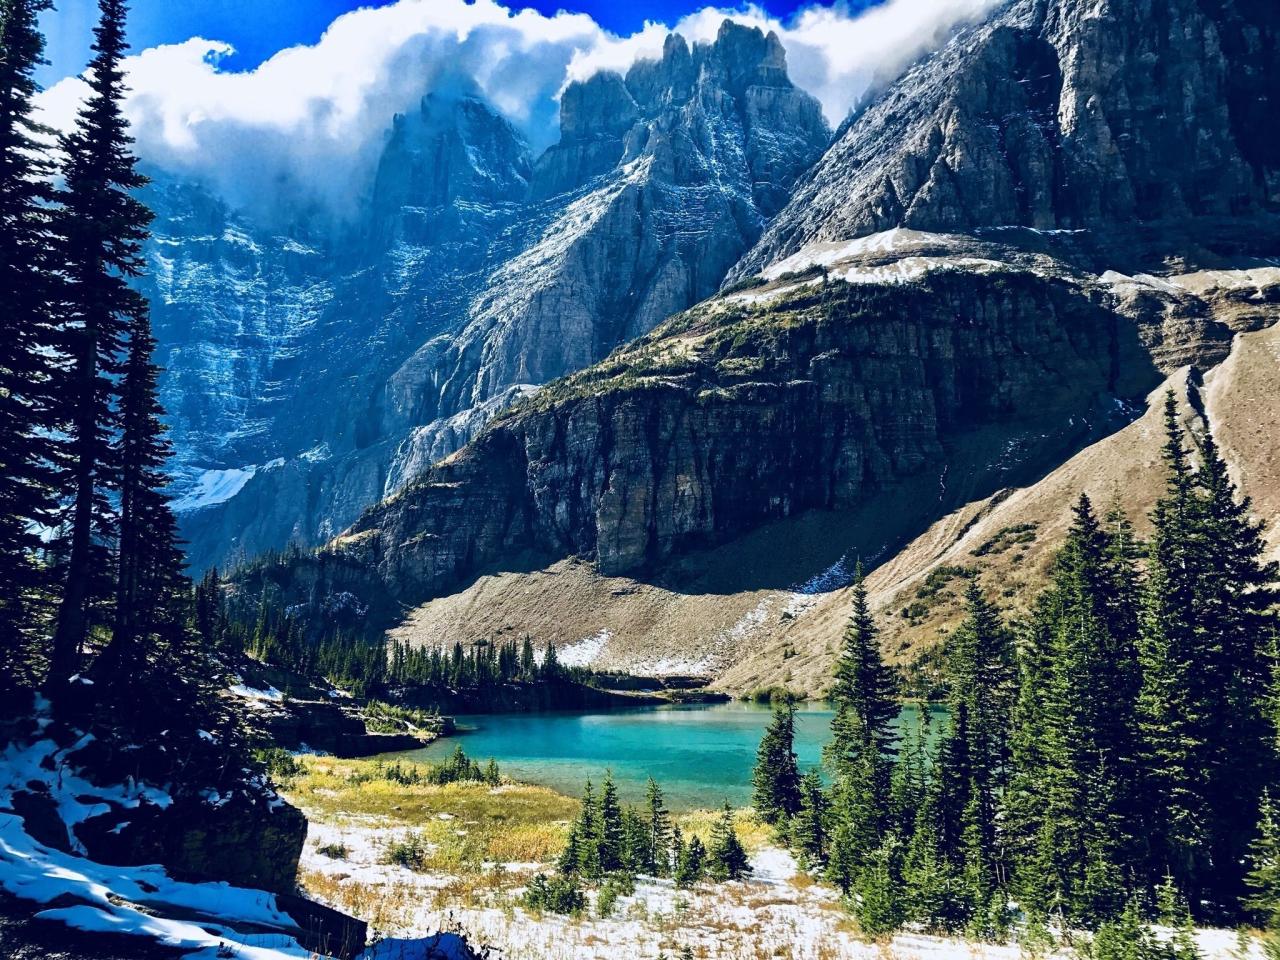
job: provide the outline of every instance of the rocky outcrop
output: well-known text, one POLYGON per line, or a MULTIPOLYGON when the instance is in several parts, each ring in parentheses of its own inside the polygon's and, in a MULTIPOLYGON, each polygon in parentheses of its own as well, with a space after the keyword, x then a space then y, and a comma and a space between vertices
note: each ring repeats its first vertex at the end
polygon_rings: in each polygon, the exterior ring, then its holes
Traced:
POLYGON ((1202 216, 1237 216, 1252 210, 1274 210, 1280 201, 1280 153, 1262 118, 1280 108, 1280 28, 1273 6, 1248 0, 1099 0, 1018 0, 919 64, 848 124, 756 247, 731 274, 729 282, 748 276, 816 241, 846 239, 901 226, 930 231, 971 232, 979 228, 1015 225, 1045 230, 1107 229, 1136 221, 1179 221, 1202 216))
POLYGON ((224 880, 235 885, 289 893, 295 888, 298 861, 306 833, 306 820, 300 811, 280 801, 257 800, 243 791, 229 792, 218 797, 178 797, 166 808, 148 804, 129 811, 111 811, 89 819, 76 829, 76 835, 91 858, 106 863, 129 865, 163 863, 174 877, 196 881, 224 880))
POLYGON ((418 736, 408 733, 382 733, 369 731, 358 710, 323 701, 307 701, 287 698, 270 709, 262 709, 247 716, 250 724, 265 735, 271 743, 289 750, 316 750, 342 758, 364 757, 418 748, 431 741, 429 735, 418 736))

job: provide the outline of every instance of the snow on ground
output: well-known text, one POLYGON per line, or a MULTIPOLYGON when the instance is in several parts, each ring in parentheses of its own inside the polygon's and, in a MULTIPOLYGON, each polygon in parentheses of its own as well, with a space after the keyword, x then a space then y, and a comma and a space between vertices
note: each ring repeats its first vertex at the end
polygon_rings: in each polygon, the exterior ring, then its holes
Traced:
POLYGON ((198 475, 193 486, 180 497, 171 502, 171 508, 178 513, 191 511, 222 503, 237 495, 245 485, 256 473, 257 467, 252 465, 247 467, 216 470, 206 470, 198 475))
POLYGON ((759 305, 771 302, 784 295, 792 293, 800 289, 817 285, 821 282, 820 277, 808 280, 774 287, 764 290, 751 290, 729 294, 723 297, 723 302, 749 305, 759 305))
POLYGON ((606 628, 591 636, 557 650, 557 661, 565 666, 585 668, 589 667, 599 659, 613 636, 612 631, 606 628))
POLYGON ((883 266, 873 267, 854 266, 841 270, 834 270, 829 273, 830 280, 839 280, 852 284, 902 284, 918 279, 932 271, 961 270, 970 273, 1009 270, 1009 266, 999 261, 984 258, 968 257, 922 257, 912 256, 901 258, 883 266))
MULTIPOLYGON (((707 960, 748 960, 762 956, 794 960, 1024 960, 1017 945, 978 944, 905 932, 882 944, 858 940, 835 892, 804 877, 789 851, 766 846, 752 858, 752 876, 743 882, 701 886, 691 891, 677 890, 669 879, 640 878, 633 895, 620 898, 609 918, 598 918, 594 905, 582 919, 531 913, 518 904, 524 883, 539 868, 529 864, 505 864, 487 874, 489 883, 473 874, 421 873, 381 862, 387 843, 402 836, 405 828, 389 828, 370 817, 349 817, 334 823, 311 823, 303 856, 302 873, 317 872, 359 902, 377 904, 386 927, 377 931, 387 937, 426 938, 444 929, 463 933, 472 943, 493 949, 495 957, 524 960, 612 960, 677 955, 686 947, 707 960), (334 859, 318 852, 322 845, 343 843, 347 855, 334 859), (457 892, 459 882, 469 887, 466 895, 457 892)), ((1241 952, 1234 932, 1200 931, 1197 938, 1205 960, 1263 960, 1257 947, 1241 952)), ((368 960, 385 960, 382 954, 371 953, 368 960)), ((394 952, 386 960, 401 960, 394 952)))
MULTIPOLYGON (((69 846, 84 852, 71 828, 112 807, 135 809, 146 803, 166 807, 173 801, 165 790, 131 781, 105 787, 89 782, 68 758, 92 740, 87 735, 66 748, 49 739, 8 745, 0 754, 0 890, 19 899, 48 906, 34 915, 90 933, 134 935, 190 952, 192 960, 326 960, 299 945, 299 925, 279 907, 274 894, 218 882, 192 883, 173 880, 161 865, 111 866, 46 846, 29 835, 23 819, 12 811, 15 792, 47 790, 67 828, 69 846)), ((456 935, 379 942, 361 956, 361 960, 447 960, 471 955, 456 935)), ((343 835, 357 858, 375 864, 383 844, 396 832, 367 825, 362 833, 343 835)), ((378 867, 351 873, 351 879, 384 882, 393 868, 378 867)), ((325 859, 313 851, 315 838, 338 836, 320 826, 309 836, 311 859, 325 859)), ((48 727, 47 703, 42 703, 41 729, 48 727)))
POLYGON ((241 682, 230 685, 228 689, 234 694, 246 699, 274 702, 282 702, 284 697, 283 693, 272 686, 268 686, 265 690, 252 687, 241 682))
POLYGON ((808 244, 797 253, 767 268, 762 275, 767 279, 772 280, 787 274, 799 272, 816 267, 825 267, 857 256, 894 253, 907 246, 912 246, 929 239, 932 235, 898 227, 889 230, 848 241, 822 242, 808 244))
POLYGON ((311 957, 288 931, 299 931, 296 923, 278 908, 274 896, 262 891, 237 888, 225 883, 186 883, 173 880, 160 865, 126 867, 105 865, 40 844, 27 833, 22 817, 3 811, 12 808, 14 793, 41 785, 47 789, 68 829, 68 841, 73 850, 84 851, 70 828, 115 806, 130 810, 145 804, 168 806, 172 798, 156 787, 129 782, 104 788, 91 783, 68 763, 67 756, 90 742, 88 736, 63 749, 51 740, 9 745, 0 756, 0 888, 12 896, 39 904, 58 904, 35 914, 38 918, 59 921, 82 931, 141 935, 170 946, 199 951, 193 956, 212 959, 219 949, 234 943, 235 956, 244 960, 280 960, 311 957), (235 926, 257 928, 257 933, 238 933, 235 926))
MULTIPOLYGON (((936 271, 961 270, 970 273, 985 273, 1018 269, 1007 263, 982 257, 909 253, 932 243, 946 243, 946 235, 924 233, 903 228, 894 229, 849 241, 812 243, 790 257, 766 269, 759 275, 765 282, 774 282, 821 267, 829 281, 841 281, 851 284, 889 285, 910 283, 936 271), (882 262, 867 262, 859 258, 880 258, 882 262)), ((784 295, 822 283, 822 278, 810 278, 767 288, 742 291, 725 295, 724 302, 748 305, 766 304, 784 295)))
POLYGON ((793 589, 789 595, 784 610, 784 614, 791 617, 800 617, 814 606, 822 595, 847 586, 853 582, 855 572, 851 567, 846 557, 841 557, 838 561, 823 571, 793 589))

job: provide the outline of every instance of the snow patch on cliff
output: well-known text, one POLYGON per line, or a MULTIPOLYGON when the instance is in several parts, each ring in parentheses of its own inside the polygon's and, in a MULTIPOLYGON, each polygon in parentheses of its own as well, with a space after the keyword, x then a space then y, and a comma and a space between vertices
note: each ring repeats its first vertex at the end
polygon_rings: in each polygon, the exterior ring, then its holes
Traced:
POLYGON ((251 465, 243 468, 207 470, 198 475, 193 486, 180 497, 171 502, 171 509, 176 513, 192 511, 226 502, 238 494, 257 471, 257 466, 251 465))

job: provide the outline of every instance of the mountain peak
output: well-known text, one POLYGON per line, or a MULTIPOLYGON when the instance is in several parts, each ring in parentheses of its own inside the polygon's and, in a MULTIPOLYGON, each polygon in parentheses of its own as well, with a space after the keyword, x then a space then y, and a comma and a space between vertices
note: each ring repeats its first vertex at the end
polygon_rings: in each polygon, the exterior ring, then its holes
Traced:
POLYGON ((901 226, 926 231, 961 232, 1008 225, 1041 229, 1085 229, 1190 217, 1229 217, 1275 207, 1280 197, 1280 150, 1263 115, 1280 101, 1280 32, 1274 12, 1257 3, 1200 4, 1192 0, 1109 0, 1087 4, 1071 0, 1017 0, 912 68, 844 127, 836 142, 730 279, 735 280, 788 257, 808 243, 857 237, 901 226))

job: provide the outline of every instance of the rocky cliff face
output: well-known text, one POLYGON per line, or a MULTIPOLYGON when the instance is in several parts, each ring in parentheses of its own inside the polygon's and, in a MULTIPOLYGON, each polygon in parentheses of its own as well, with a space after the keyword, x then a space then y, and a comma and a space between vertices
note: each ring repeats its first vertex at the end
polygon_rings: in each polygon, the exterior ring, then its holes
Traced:
POLYGON ((1257 2, 1182 0, 1018 0, 914 68, 848 125, 756 247, 733 271, 730 281, 750 275, 814 242, 850 238, 901 226, 947 233, 1013 225, 1045 230, 1103 229, 1139 221, 1174 221, 1273 209, 1280 200, 1280 151, 1261 118, 1280 107, 1280 27, 1273 7, 1257 2))
POLYGON ((603 575, 641 573, 689 549, 711 546, 765 524, 815 509, 842 510, 909 477, 946 468, 948 444, 964 433, 995 424, 1050 430, 1074 415, 1091 414, 1122 398, 1143 394, 1158 378, 1135 325, 1107 309, 1102 291, 1067 278, 1046 281, 1031 264, 987 262, 984 268, 962 271, 942 260, 906 283, 790 282, 769 292, 733 295, 682 315, 608 361, 547 388, 493 425, 481 437, 365 517, 287 579, 286 599, 293 602, 349 591, 366 599, 373 619, 456 587, 481 570, 574 555, 592 557, 603 575))
POLYGON ((152 307, 164 376, 161 386, 176 449, 176 504, 196 568, 292 542, 313 542, 333 534, 382 494, 395 415, 385 407, 385 384, 406 355, 448 326, 448 316, 464 309, 466 288, 477 286, 491 243, 509 222, 527 187, 529 152, 512 127, 477 99, 466 97, 444 101, 425 99, 415 116, 398 118, 387 144, 364 221, 339 229, 316 214, 275 230, 252 223, 199 188, 156 177, 147 199, 157 213, 144 288, 152 307))
POLYGON ((412 397, 416 419, 428 421, 478 408, 518 384, 541 384, 600 360, 615 347, 653 329, 661 320, 709 296, 789 195, 790 187, 823 151, 830 137, 816 100, 793 86, 787 78, 784 53, 777 38, 726 21, 714 44, 689 46, 679 35, 670 36, 660 61, 639 61, 624 77, 609 72, 570 86, 563 97, 561 140, 540 158, 533 170, 531 197, 540 202, 529 211, 528 246, 497 269, 472 302, 462 332, 429 343, 395 378, 397 394, 412 397))
POLYGON ((755 30, 727 24, 713 44, 691 46, 673 36, 661 59, 571 85, 564 93, 562 138, 535 163, 513 127, 474 95, 428 96, 413 115, 396 118, 360 221, 337 229, 313 215, 274 231, 252 224, 197 188, 159 180, 149 199, 159 214, 147 290, 154 307, 178 456, 177 504, 196 568, 293 543, 322 543, 356 518, 361 511, 473 437, 495 412, 540 384, 580 368, 713 292, 830 139, 816 101, 788 82, 781 44, 755 30))

